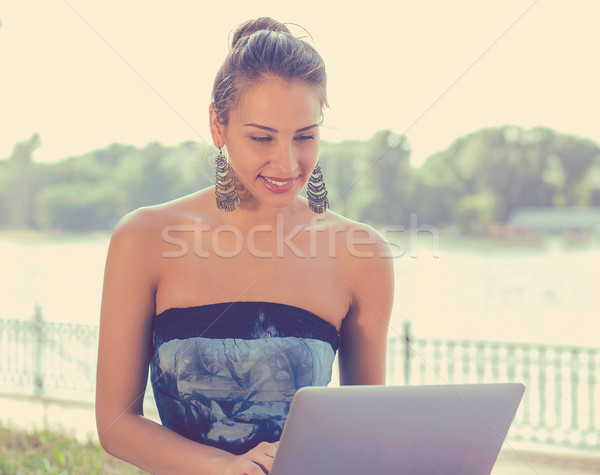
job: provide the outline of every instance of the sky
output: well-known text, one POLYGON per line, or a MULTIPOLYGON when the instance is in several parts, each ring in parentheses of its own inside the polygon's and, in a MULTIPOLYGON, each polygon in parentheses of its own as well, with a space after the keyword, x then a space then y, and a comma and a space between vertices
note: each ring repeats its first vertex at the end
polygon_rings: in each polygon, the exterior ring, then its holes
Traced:
MULTIPOLYGON (((458 137, 483 128, 512 124, 524 127, 547 126, 559 132, 600 140, 600 64, 597 59, 600 48, 600 2, 596 0, 459 0, 319 1, 287 2, 262 0, 225 2, 134 0, 97 2, 89 0, 0 0, 0 158, 9 157, 15 143, 39 132, 42 144, 32 155, 36 162, 52 162, 118 142, 142 146, 157 140, 169 146, 190 140, 212 145, 208 123, 208 108, 213 79, 228 51, 230 35, 237 25, 251 18, 268 15, 280 21, 303 25, 327 65, 329 104, 321 134, 323 140, 335 142, 351 139, 368 140, 377 130, 390 129, 397 134, 406 134, 411 144, 413 165, 418 166, 430 155, 449 146, 458 137)), ((291 26, 299 36, 305 34, 301 29, 291 26)))

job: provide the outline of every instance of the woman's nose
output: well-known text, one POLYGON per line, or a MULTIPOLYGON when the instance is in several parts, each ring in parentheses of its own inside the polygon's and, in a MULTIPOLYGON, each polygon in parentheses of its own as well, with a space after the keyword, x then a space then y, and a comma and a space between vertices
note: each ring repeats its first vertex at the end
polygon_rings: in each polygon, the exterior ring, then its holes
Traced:
POLYGON ((280 178, 287 178, 291 174, 297 169, 297 159, 296 152, 291 144, 287 143, 283 143, 278 149, 274 157, 274 162, 275 168, 279 171, 284 172, 287 174, 280 178))

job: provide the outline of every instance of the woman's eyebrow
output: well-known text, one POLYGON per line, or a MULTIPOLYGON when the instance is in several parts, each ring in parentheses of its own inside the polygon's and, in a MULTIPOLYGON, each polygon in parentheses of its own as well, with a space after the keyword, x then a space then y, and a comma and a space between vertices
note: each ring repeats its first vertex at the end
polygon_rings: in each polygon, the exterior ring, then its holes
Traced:
MULTIPOLYGON (((255 127, 261 129, 274 133, 280 132, 276 129, 269 127, 253 123, 249 123, 247 124, 242 124, 245 126, 255 127)), ((295 131, 295 133, 300 133, 318 126, 318 124, 313 124, 306 127, 304 127, 295 131)))

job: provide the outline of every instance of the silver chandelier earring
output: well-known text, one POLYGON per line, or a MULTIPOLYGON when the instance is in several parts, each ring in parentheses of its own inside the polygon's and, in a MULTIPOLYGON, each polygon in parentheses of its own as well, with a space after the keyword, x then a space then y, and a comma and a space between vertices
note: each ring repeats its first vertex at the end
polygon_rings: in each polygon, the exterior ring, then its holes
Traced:
POLYGON ((327 192, 319 163, 317 162, 309 180, 307 190, 307 196, 309 205, 313 212, 320 214, 324 212, 330 206, 327 197, 327 192))
POLYGON ((233 211, 239 203, 239 199, 232 174, 225 156, 224 156, 221 148, 219 148, 219 154, 216 158, 215 163, 216 167, 215 184, 216 203, 218 208, 227 211, 233 211))

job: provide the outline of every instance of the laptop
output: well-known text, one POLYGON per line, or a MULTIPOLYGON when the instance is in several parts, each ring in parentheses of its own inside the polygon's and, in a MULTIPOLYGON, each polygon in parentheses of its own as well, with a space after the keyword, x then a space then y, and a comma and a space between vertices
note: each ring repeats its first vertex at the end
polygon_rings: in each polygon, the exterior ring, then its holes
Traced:
POLYGON ((295 393, 270 475, 376 475, 421 474, 483 475, 491 472, 524 392, 524 386, 519 383, 495 384, 406 386, 372 386, 304 387, 295 393))

